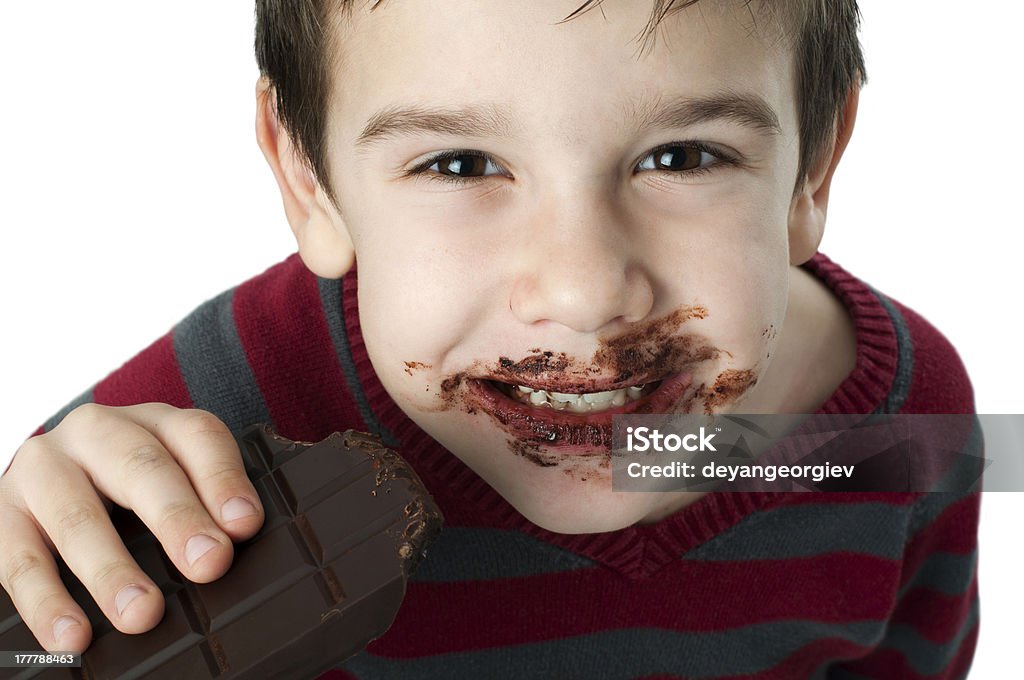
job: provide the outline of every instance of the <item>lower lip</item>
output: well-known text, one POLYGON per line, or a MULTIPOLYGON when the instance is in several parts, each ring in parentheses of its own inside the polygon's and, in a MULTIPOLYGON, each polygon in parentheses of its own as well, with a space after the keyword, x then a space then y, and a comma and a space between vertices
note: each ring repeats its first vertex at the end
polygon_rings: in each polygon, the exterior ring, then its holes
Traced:
POLYGON ((597 413, 580 414, 527 405, 504 394, 486 380, 470 380, 467 385, 469 401, 489 414, 516 440, 528 445, 538 446, 568 454, 608 454, 612 445, 612 417, 616 415, 667 413, 681 400, 692 379, 692 373, 681 373, 664 379, 654 391, 638 400, 597 413))

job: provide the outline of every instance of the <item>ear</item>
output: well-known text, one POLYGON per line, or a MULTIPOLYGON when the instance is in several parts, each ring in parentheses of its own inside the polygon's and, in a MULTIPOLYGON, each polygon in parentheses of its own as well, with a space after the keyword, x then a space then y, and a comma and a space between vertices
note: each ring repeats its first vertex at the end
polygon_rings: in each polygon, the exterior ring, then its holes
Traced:
POLYGON ((287 219, 296 238, 300 256, 307 267, 316 275, 325 278, 339 278, 351 268, 355 260, 354 247, 348 230, 338 211, 292 142, 277 116, 274 89, 265 78, 260 78, 256 88, 257 109, 256 120, 256 133, 258 144, 274 175, 280 190, 287 219))
POLYGON ((807 261, 815 254, 823 236, 831 182, 838 163, 851 138, 856 118, 859 96, 859 87, 854 87, 848 96, 841 116, 836 119, 836 135, 831 151, 823 154, 821 160, 808 173, 803 184, 792 201, 789 217, 789 247, 791 264, 798 265, 807 261))

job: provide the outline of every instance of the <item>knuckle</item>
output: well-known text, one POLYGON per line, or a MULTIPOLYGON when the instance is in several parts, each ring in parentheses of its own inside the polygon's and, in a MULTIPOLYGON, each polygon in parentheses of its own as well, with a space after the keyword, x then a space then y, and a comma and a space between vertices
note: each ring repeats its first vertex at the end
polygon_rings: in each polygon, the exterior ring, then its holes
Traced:
POLYGON ((104 588, 108 582, 115 581, 119 585, 119 581, 116 577, 124 573, 130 567, 122 560, 112 560, 102 564, 93 570, 90 583, 95 587, 104 588))
POLYGON ((90 525, 99 521, 103 514, 101 508, 94 504, 84 500, 75 500, 65 504, 58 510, 56 526, 58 542, 64 546, 68 541, 90 525))
POLYGON ((184 525, 194 523, 199 513, 199 509, 196 503, 185 501, 179 501, 167 505, 161 511, 157 523, 158 531, 161 536, 166 536, 175 532, 175 527, 179 527, 184 525))
POLYGON ((124 456, 122 463, 123 474, 126 479, 137 479, 167 466, 171 461, 170 457, 162 448, 155 444, 148 443, 137 446, 129 450, 124 456))
POLYGON ((108 414, 109 408, 101 405, 89 402, 78 406, 68 413, 54 429, 95 429, 99 424, 108 414))
POLYGON ((39 554, 27 549, 18 551, 6 558, 4 565, 4 572, 6 576, 7 590, 13 595, 22 581, 27 577, 36 573, 45 566, 45 562, 39 554))
POLYGON ((241 480, 245 478, 243 470, 240 464, 236 465, 228 462, 224 462, 219 464, 214 464, 204 471, 199 483, 205 485, 211 485, 215 487, 226 487, 238 484, 241 480))
POLYGON ((190 434, 205 435, 213 435, 219 437, 231 437, 230 431, 224 423, 215 415, 207 411, 199 409, 186 409, 181 412, 183 420, 183 426, 190 434))
POLYGON ((45 434, 28 439, 18 448, 12 461, 11 469, 20 468, 24 465, 31 467, 38 466, 43 461, 52 456, 53 450, 45 434))

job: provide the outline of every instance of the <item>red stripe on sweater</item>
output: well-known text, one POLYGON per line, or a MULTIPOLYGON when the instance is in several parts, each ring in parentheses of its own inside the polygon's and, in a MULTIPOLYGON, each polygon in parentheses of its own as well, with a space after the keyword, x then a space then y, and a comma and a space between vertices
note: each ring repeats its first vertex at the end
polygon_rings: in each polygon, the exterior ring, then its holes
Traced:
POLYGON ((976 493, 949 506, 933 521, 910 538, 904 553, 904 566, 901 586, 910 581, 929 556, 936 552, 944 552, 960 555, 968 555, 977 548, 977 528, 979 520, 980 494, 976 493))
POLYGON ((810 620, 834 623, 884 619, 889 615, 898 578, 899 562, 853 553, 834 553, 813 558, 709 563, 681 561, 664 569, 656 578, 642 580, 608 579, 609 571, 599 568, 513 579, 448 583, 411 583, 403 605, 390 631, 371 646, 372 653, 390 657, 413 658, 421 655, 484 649, 496 646, 515 645, 631 627, 654 627, 688 632, 723 631, 752 624, 783 620, 810 620), (849 574, 837 588, 836 573, 849 574), (666 591, 666 583, 676 584, 678 590, 666 591), (449 615, 459 611, 458 619, 449 615))
POLYGON ((307 269, 296 254, 238 287, 232 300, 237 331, 248 361, 272 418, 280 434, 292 439, 317 440, 333 430, 351 428, 366 430, 365 425, 350 395, 332 343, 321 303, 316 277, 307 269), (310 394, 322 396, 311 404, 310 394))
POLYGON ((181 374, 174 351, 173 342, 173 332, 168 332, 115 371, 95 385, 93 392, 94 403, 112 406, 124 406, 157 401, 170 404, 179 408, 191 408, 193 404, 181 374))

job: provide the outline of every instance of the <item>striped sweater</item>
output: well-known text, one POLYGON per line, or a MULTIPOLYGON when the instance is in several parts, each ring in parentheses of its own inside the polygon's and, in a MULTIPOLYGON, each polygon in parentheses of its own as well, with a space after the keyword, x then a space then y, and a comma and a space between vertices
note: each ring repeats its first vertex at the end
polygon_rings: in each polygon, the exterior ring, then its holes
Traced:
MULTIPOLYGON (((963 678, 968 671, 979 629, 975 550, 980 494, 714 493, 656 523, 601 534, 559 535, 534 526, 467 467, 410 421, 384 391, 369 361, 359 326, 355 271, 338 281, 317 278, 294 255, 262 274, 206 302, 166 334, 56 414, 38 432, 51 429, 72 407, 87 401, 116 406, 152 401, 210 410, 236 431, 253 422, 268 421, 289 439, 316 440, 346 427, 376 432, 414 465, 446 514, 446 528, 414 578, 393 628, 364 652, 325 676, 331 678, 636 678, 963 678)), ((828 285, 849 309, 857 331, 857 366, 818 412, 822 413, 973 413, 973 392, 959 357, 944 337, 912 310, 882 295, 819 254, 804 266, 828 285)))

